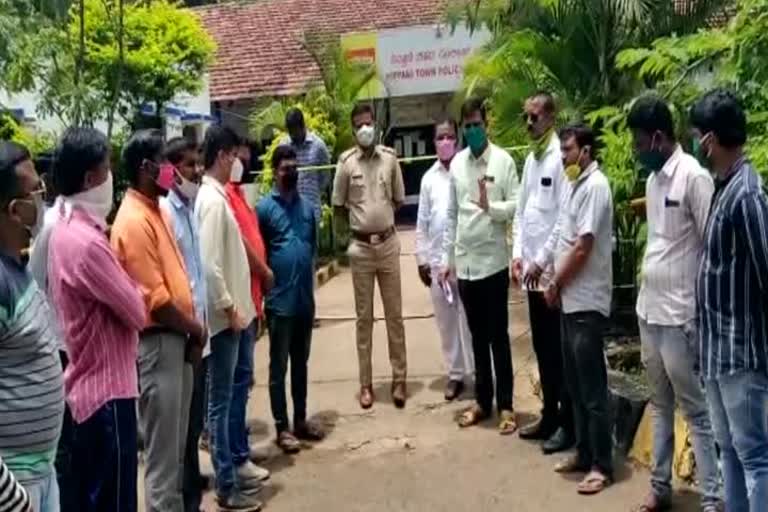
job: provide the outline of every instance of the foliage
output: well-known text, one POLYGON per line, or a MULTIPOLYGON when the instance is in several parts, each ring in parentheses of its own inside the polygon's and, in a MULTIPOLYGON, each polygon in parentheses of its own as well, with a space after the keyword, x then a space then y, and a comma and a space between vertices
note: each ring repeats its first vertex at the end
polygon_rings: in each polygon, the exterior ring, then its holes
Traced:
POLYGON ((20 125, 10 114, 6 113, 0 112, 0 140, 10 140, 23 145, 33 154, 33 156, 52 149, 55 144, 54 139, 50 134, 42 133, 28 129, 20 125))
POLYGON ((204 30, 195 14, 167 0, 143 1, 126 3, 122 0, 84 0, 71 8, 62 23, 49 20, 18 39, 14 61, 7 66, 6 86, 10 91, 35 90, 40 94, 39 114, 55 115, 66 124, 92 124, 99 119, 107 119, 111 127, 117 113, 130 123, 138 107, 145 103, 153 103, 160 109, 179 93, 196 93, 201 84, 201 78, 213 55, 214 43, 204 30))
POLYGON ((633 72, 651 86, 655 87, 681 112, 686 112, 694 101, 704 92, 713 86, 722 86, 737 91, 749 115, 750 139, 747 150, 757 169, 768 179, 768 151, 765 144, 768 140, 768 127, 765 122, 768 118, 768 61, 764 58, 768 48, 768 0, 739 0, 737 14, 726 27, 706 29, 686 36, 660 38, 647 47, 629 49, 619 54, 617 64, 620 69, 633 72))
POLYGON ((661 0, 455 0, 448 12, 448 20, 454 24, 464 21, 472 28, 485 27, 492 31, 493 39, 484 50, 478 53, 466 69, 463 95, 478 92, 488 96, 497 116, 493 135, 504 144, 516 144, 522 141, 522 130, 518 120, 524 98, 536 90, 545 89, 555 94, 560 103, 563 120, 569 120, 603 105, 622 104, 639 90, 642 84, 639 80, 616 66, 616 57, 623 49, 647 45, 660 36, 691 33, 701 27, 709 16, 723 9, 726 5, 720 0, 691 0, 683 3, 661 0))

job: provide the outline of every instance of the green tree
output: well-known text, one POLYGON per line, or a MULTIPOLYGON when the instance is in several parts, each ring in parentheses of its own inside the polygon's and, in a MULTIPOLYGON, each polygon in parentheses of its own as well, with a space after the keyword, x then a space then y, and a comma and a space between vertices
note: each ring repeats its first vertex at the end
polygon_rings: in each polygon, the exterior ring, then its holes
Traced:
POLYGON ((709 17, 722 11, 728 3, 721 0, 687 0, 683 2, 668 0, 456 0, 447 13, 450 23, 466 22, 472 29, 483 25, 492 31, 492 40, 485 49, 477 54, 467 66, 464 95, 479 92, 489 97, 495 113, 494 133, 497 140, 505 144, 519 144, 522 136, 519 116, 524 98, 539 89, 548 89, 558 96, 565 118, 575 117, 605 105, 622 104, 643 86, 635 77, 617 68, 616 57, 623 49, 645 45, 663 35, 691 33, 703 25, 709 17))
POLYGON ((212 60, 215 45, 195 14, 168 0, 142 1, 127 3, 122 0, 81 0, 71 7, 63 23, 49 23, 23 38, 16 61, 9 68, 7 87, 13 91, 35 89, 40 93, 40 110, 43 115, 56 115, 66 124, 91 124, 98 119, 107 119, 109 134, 118 115, 130 123, 140 105, 150 103, 156 106, 158 113, 178 93, 196 93, 200 88, 203 74, 212 60))

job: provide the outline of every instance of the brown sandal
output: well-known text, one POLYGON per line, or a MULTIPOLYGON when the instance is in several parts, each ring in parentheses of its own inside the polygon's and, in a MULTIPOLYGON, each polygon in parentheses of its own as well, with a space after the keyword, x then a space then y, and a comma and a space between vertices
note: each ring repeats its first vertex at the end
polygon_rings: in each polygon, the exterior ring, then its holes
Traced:
POLYGON ((582 495, 594 495, 600 493, 611 484, 611 480, 609 477, 598 470, 592 469, 577 486, 577 492, 582 495))
POLYGON ((293 454, 298 453, 301 449, 301 442, 291 432, 286 430, 279 433, 276 442, 277 446, 286 454, 293 454))
POLYGON ((514 411, 510 410, 504 410, 500 412, 500 421, 498 426, 499 430, 499 434, 504 436, 513 434, 517 431, 518 427, 514 411))
POLYGON ((661 512, 669 510, 671 504, 668 499, 666 500, 661 499, 652 492, 650 492, 646 497, 643 503, 637 507, 633 509, 633 512, 661 512))
POLYGON ((457 421, 460 428, 467 428, 476 425, 490 416, 477 405, 474 405, 462 412, 457 421))

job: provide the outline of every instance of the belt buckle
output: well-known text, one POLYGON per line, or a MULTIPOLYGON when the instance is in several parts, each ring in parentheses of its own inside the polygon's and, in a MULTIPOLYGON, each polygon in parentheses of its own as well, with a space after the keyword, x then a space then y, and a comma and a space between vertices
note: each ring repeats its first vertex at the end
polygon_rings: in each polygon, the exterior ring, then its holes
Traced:
POLYGON ((377 234, 374 234, 370 236, 370 243, 374 245, 379 244, 381 241, 381 235, 377 234))

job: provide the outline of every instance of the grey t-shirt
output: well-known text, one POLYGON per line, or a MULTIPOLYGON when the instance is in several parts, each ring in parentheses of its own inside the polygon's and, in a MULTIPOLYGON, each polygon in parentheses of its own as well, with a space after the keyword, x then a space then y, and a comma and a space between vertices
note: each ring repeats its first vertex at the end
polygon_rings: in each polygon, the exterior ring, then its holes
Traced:
POLYGON ((578 238, 585 235, 592 235, 594 239, 593 247, 586 264, 573 280, 565 286, 561 292, 562 309, 564 313, 596 311, 607 317, 610 313, 612 288, 612 236, 613 216, 612 195, 609 183, 604 175, 599 169, 597 163, 592 163, 572 185, 560 221, 560 235, 556 251, 555 267, 558 272, 567 254, 574 246, 578 238))

